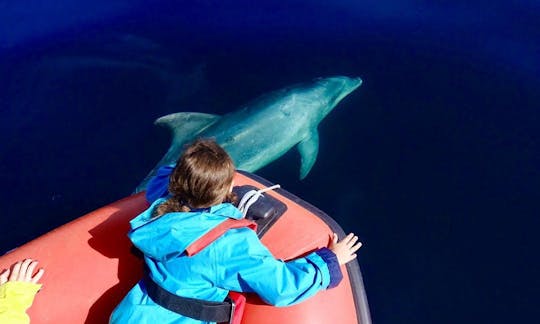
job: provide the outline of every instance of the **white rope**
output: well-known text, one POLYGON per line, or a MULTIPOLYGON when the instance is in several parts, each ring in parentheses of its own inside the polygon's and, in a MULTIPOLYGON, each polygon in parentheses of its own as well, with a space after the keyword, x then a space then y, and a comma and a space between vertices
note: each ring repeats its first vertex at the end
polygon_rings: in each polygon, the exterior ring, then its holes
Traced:
POLYGON ((246 216, 249 209, 259 198, 259 197, 263 197, 262 193, 279 188, 280 188, 280 184, 277 184, 272 186, 260 189, 261 190, 251 190, 244 194, 238 205, 238 208, 242 213, 244 217, 246 216))

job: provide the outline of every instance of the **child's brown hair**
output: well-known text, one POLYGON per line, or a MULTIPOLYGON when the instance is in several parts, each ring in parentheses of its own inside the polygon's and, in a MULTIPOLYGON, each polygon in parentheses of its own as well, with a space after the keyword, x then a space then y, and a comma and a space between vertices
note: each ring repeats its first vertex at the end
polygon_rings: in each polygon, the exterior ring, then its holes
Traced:
POLYGON ((188 146, 181 155, 170 177, 168 190, 172 197, 158 207, 156 211, 156 217, 171 212, 187 212, 195 208, 204 208, 235 199, 230 191, 233 181, 235 169, 233 162, 228 153, 213 140, 209 139, 198 139, 188 146))

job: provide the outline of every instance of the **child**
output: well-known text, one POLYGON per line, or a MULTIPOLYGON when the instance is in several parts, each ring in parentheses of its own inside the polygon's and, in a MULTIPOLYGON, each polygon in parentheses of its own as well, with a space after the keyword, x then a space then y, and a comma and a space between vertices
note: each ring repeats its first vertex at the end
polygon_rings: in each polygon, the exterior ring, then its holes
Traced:
POLYGON ((35 274, 33 274, 38 262, 30 259, 25 259, 14 264, 11 270, 4 270, 0 275, 0 323, 7 324, 17 324, 30 323, 30 319, 25 312, 32 304, 34 298, 41 286, 38 282, 42 276, 45 270, 41 269, 35 274))
POLYGON ((230 291, 257 293, 267 303, 278 306, 294 305, 310 297, 319 291, 337 286, 342 277, 340 266, 354 259, 361 245, 353 234, 349 234, 343 241, 337 242, 336 235, 329 249, 323 248, 304 257, 287 262, 275 259, 265 246, 261 243, 254 231, 246 227, 230 229, 197 254, 190 256, 186 250, 199 238, 229 219, 242 219, 242 213, 229 202, 231 198, 235 170, 231 157, 212 140, 197 140, 184 151, 170 177, 168 198, 159 198, 144 212, 131 221, 131 229, 129 236, 135 246, 143 252, 149 278, 141 280, 118 305, 111 315, 110 323, 203 323, 210 322, 181 315, 157 304, 149 295, 155 284, 174 295, 188 297, 189 301, 214 302, 223 302, 230 291))

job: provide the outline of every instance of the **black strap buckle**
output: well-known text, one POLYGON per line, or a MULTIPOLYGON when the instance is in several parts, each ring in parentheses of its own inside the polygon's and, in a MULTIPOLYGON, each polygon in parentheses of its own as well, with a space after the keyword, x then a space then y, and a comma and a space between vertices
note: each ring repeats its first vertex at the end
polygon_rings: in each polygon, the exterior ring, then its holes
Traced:
POLYGON ((233 322, 234 313, 236 308, 236 304, 233 299, 232 299, 228 297, 227 298, 226 300, 230 303, 230 315, 228 323, 230 324, 234 323, 233 322))

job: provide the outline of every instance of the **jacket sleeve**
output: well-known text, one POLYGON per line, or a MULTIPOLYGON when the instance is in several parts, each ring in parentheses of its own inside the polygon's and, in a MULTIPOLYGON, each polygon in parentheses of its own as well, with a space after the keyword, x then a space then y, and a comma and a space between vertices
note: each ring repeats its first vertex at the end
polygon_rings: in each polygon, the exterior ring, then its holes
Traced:
POLYGON ((25 282, 20 282, 14 281, 12 282, 8 282, 0 286, 0 323, 11 324, 30 323, 30 319, 26 312, 26 311, 32 304, 35 295, 42 285, 25 282))
POLYGON ((234 291, 257 293, 266 303, 277 306, 287 306, 295 304, 307 299, 321 290, 337 286, 342 277, 341 269, 334 253, 325 248, 316 251, 304 257, 286 262, 275 259, 268 249, 261 243, 254 231, 244 228, 229 231, 222 243, 224 251, 217 251, 217 285, 222 288, 234 291))

